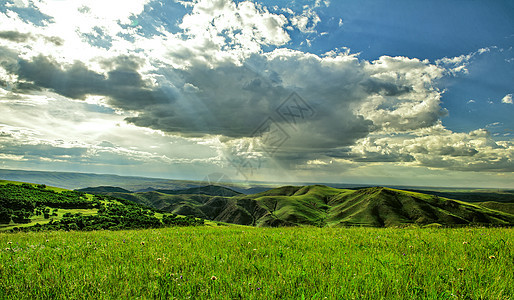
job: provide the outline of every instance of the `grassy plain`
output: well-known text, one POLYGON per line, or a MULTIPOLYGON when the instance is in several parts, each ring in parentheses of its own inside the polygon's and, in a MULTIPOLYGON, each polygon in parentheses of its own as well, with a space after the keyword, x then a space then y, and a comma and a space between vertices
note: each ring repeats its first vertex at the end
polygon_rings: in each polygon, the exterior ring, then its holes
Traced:
POLYGON ((0 233, 0 299, 514 299, 514 233, 512 228, 323 228, 307 227, 285 228, 256 228, 239 226, 180 227, 145 230, 73 232, 57 231, 52 232, 0 233))

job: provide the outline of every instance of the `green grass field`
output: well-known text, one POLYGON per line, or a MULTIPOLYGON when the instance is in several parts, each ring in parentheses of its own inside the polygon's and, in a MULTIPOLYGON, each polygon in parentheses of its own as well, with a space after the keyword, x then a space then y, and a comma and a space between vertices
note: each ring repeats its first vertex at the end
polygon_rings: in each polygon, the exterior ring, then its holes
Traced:
POLYGON ((514 237, 512 228, 461 228, 455 229, 433 228, 321 228, 307 227, 285 228, 256 228, 239 226, 193 227, 122 231, 0 233, 0 299, 514 299, 514 237))

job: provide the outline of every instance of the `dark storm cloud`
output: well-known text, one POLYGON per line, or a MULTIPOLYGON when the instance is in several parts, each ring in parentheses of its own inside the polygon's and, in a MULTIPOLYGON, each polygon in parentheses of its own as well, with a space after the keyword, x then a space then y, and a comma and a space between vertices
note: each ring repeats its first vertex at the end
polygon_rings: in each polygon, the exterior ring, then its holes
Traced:
MULTIPOLYGON (((247 68, 233 65, 228 65, 214 69, 201 67, 193 68, 178 73, 191 93, 184 92, 179 100, 171 105, 167 104, 146 109, 136 117, 128 118, 127 121, 139 126, 146 127, 193 136, 201 136, 207 134, 217 134, 232 138, 251 137, 259 136, 259 126, 269 117, 282 128, 287 131, 288 139, 286 146, 294 148, 325 149, 335 146, 351 144, 357 139, 365 136, 369 133, 371 122, 349 112, 335 111, 330 107, 315 106, 317 115, 302 118, 298 115, 294 129, 276 110, 283 102, 287 100, 292 91, 260 74, 247 68)), ((289 103, 291 114, 300 114, 293 102, 289 103)))
POLYGON ((62 69, 56 62, 42 55, 40 55, 29 61, 22 59, 18 60, 17 70, 13 70, 17 74, 20 79, 30 81, 43 88, 51 89, 57 93, 67 97, 78 99, 84 99, 87 94, 95 94, 95 91, 103 91, 106 87, 106 78, 102 75, 89 70, 83 63, 77 61, 66 69, 62 69))
POLYGON ((19 79, 33 84, 27 92, 34 89, 34 86, 49 89, 63 96, 76 99, 84 99, 88 95, 100 95, 109 97, 109 103, 115 107, 130 110, 137 110, 160 103, 166 103, 173 100, 173 95, 160 88, 151 86, 143 80, 140 73, 134 68, 138 64, 128 60, 126 64, 118 62, 114 63, 115 69, 107 72, 107 76, 90 70, 79 60, 70 65, 63 67, 49 57, 39 55, 31 60, 19 59, 16 64, 10 62, 5 68, 12 73, 18 75, 19 79))
POLYGON ((265 118, 272 114, 274 109, 290 92, 281 86, 276 85, 252 71, 246 68, 230 64, 213 69, 203 66, 194 67, 187 70, 176 70, 174 75, 180 82, 182 92, 179 100, 172 104, 157 105, 144 110, 136 117, 126 120, 139 126, 149 127, 169 132, 175 132, 187 135, 198 136, 209 134, 218 134, 230 137, 250 137, 255 129, 262 123, 265 118))
MULTIPOLYGON (((136 115, 125 119, 128 123, 188 137, 200 137, 208 135, 219 135, 228 140, 240 138, 260 138, 262 148, 246 150, 270 152, 266 150, 279 139, 280 148, 273 151, 272 155, 283 163, 293 165, 324 157, 341 157, 362 161, 412 161, 408 154, 398 156, 388 153, 380 153, 364 157, 337 153, 333 150, 352 145, 378 128, 377 121, 382 127, 396 125, 415 129, 433 125, 438 120, 440 109, 436 100, 430 105, 415 106, 417 102, 408 102, 409 116, 393 113, 397 103, 406 104, 404 99, 395 97, 415 92, 407 80, 399 81, 394 78, 406 78, 402 74, 412 69, 421 69, 426 66, 418 62, 406 71, 398 71, 399 75, 377 79, 376 70, 352 57, 323 59, 319 57, 296 52, 279 53, 274 56, 254 56, 241 65, 228 62, 213 67, 198 62, 184 69, 160 68, 150 74, 153 81, 146 80, 139 70, 147 63, 143 59, 131 56, 120 56, 99 62, 106 72, 102 73, 91 70, 83 63, 78 61, 67 65, 60 65, 50 57, 40 55, 29 60, 19 58, 8 50, 2 63, 5 69, 18 76, 19 82, 16 89, 29 93, 36 88, 44 88, 70 98, 84 99, 89 95, 104 95, 112 108, 136 112, 136 115), (372 121, 364 115, 358 115, 353 107, 357 107, 377 94, 381 97, 387 95, 392 107, 385 115, 375 115, 372 121), (260 127, 269 118, 281 131, 278 137, 269 129, 260 127), (300 99, 289 100, 295 92, 300 99)), ((378 70, 386 74, 394 70, 378 70)), ((363 113, 373 112, 373 106, 363 113)))

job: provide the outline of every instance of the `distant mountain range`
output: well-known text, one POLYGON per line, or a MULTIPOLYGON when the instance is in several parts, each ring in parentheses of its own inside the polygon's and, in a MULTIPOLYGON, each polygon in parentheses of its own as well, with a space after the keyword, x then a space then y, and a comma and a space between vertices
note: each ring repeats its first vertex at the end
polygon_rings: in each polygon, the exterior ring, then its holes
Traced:
POLYGON ((324 227, 355 226, 372 226, 379 227, 402 226, 411 224, 422 225, 436 225, 453 226, 479 224, 514 226, 514 193, 507 200, 505 194, 500 194, 502 202, 491 201, 471 203, 428 194, 382 187, 372 187, 356 189, 339 189, 321 185, 299 186, 285 186, 250 195, 245 195, 226 187, 209 185, 204 187, 198 187, 180 190, 157 190, 133 193, 104 187, 81 189, 89 193, 104 194, 125 199, 176 214, 193 216, 215 221, 254 226, 298 226, 307 225, 324 227))
POLYGON ((105 174, 65 172, 31 171, 0 169, 0 180, 6 180, 42 184, 68 189, 78 189, 90 187, 104 186, 119 187, 129 191, 177 190, 204 186, 214 184, 228 186, 237 191, 243 193, 257 193, 278 185, 260 184, 256 183, 251 185, 226 182, 215 182, 211 181, 207 177, 205 181, 179 180, 130 176, 124 176, 105 174))
POLYGON ((132 191, 134 191, 150 187, 156 188, 181 189, 203 185, 200 182, 140 177, 112 175, 106 174, 81 173, 69 172, 28 171, 0 169, 0 179, 33 183, 42 184, 59 187, 67 189, 76 189, 94 186, 114 186, 123 188, 132 191))

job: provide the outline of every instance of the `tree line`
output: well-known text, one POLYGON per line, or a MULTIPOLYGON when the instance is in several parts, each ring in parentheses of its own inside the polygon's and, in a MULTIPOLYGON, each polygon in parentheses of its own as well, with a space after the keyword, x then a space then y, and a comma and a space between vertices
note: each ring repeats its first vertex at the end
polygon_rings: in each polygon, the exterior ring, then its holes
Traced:
POLYGON ((0 185, 0 223, 9 224, 11 221, 18 224, 31 223, 31 217, 42 215, 46 219, 51 219, 49 223, 43 224, 38 224, 28 227, 15 227, 13 231, 22 230, 27 231, 38 230, 94 230, 107 229, 111 230, 126 229, 156 228, 166 226, 195 226, 204 224, 204 220, 191 217, 182 217, 172 214, 164 214, 162 219, 156 217, 154 209, 123 199, 102 195, 94 195, 90 199, 84 192, 71 191, 56 192, 48 189, 43 185, 37 185, 23 184, 19 185, 11 184, 0 185), (87 215, 66 213, 60 219, 56 219, 59 209, 97 209, 97 213, 93 215, 87 215))

